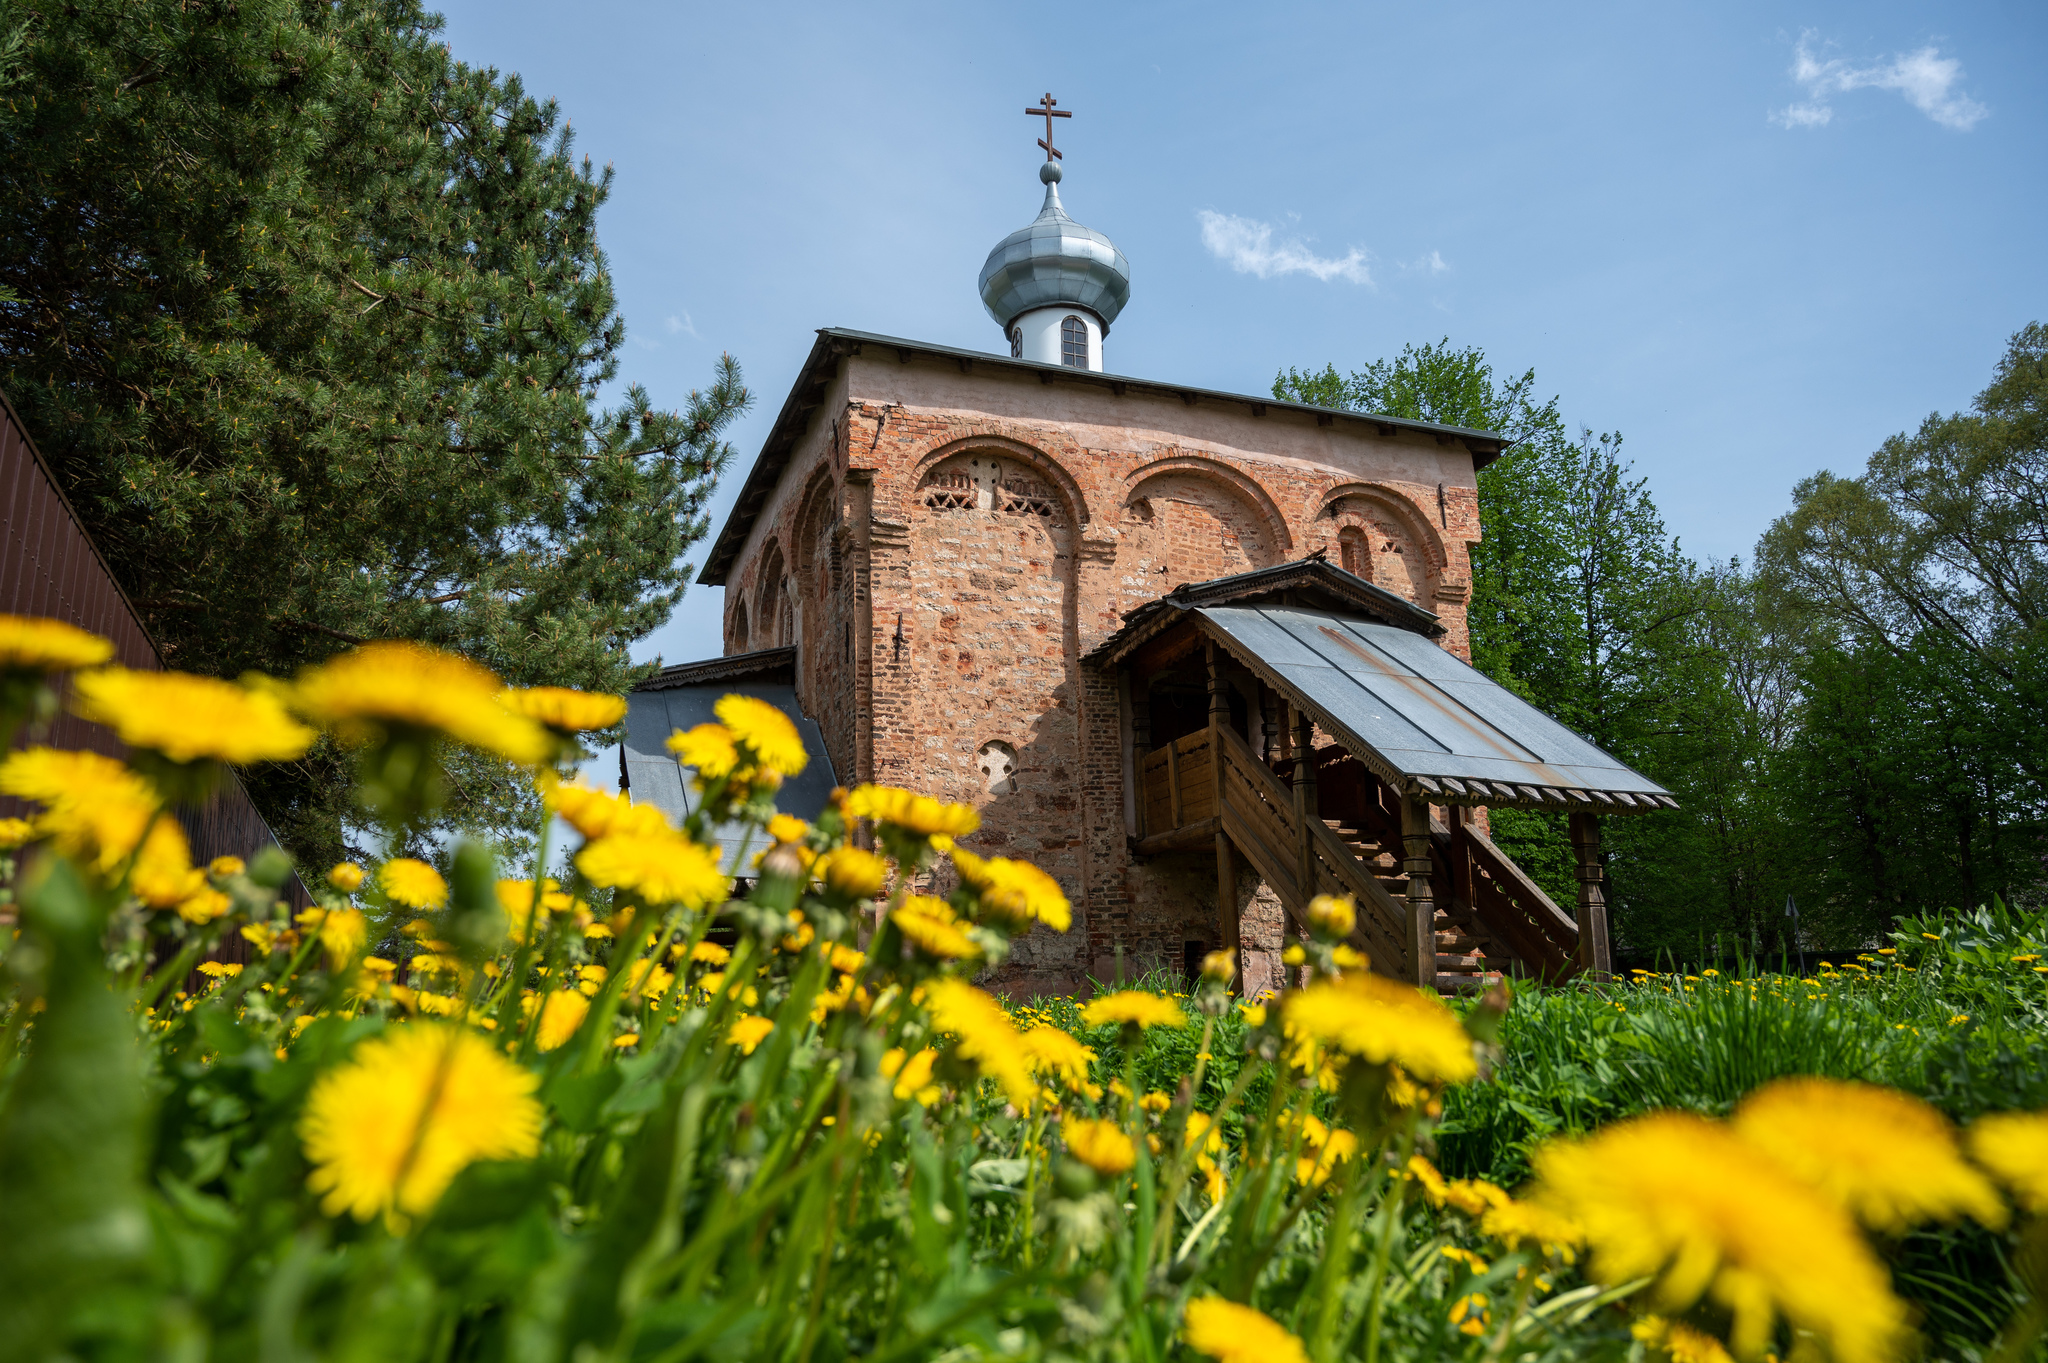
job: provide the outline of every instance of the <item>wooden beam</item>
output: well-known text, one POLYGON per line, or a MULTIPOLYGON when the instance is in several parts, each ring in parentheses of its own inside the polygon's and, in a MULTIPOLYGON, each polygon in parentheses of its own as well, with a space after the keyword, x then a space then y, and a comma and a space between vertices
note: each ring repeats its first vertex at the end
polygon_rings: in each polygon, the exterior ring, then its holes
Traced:
POLYGON ((1217 861, 1218 904, 1217 908, 1219 936, 1222 949, 1228 952, 1236 973, 1233 982, 1242 981, 1243 971, 1237 893, 1237 875, 1234 845, 1219 826, 1213 837, 1217 861))
POLYGON ((1579 889, 1576 915, 1579 931, 1577 961, 1582 970, 1611 975, 1612 965, 1606 902, 1603 883, 1604 875, 1600 859, 1600 835, 1597 815, 1587 812, 1572 814, 1569 819, 1570 836, 1576 854, 1579 889))
POLYGON ((1306 712, 1296 711, 1294 717, 1294 744, 1295 756, 1293 785, 1294 809, 1298 839, 1298 886, 1303 903, 1313 896, 1316 879, 1314 873, 1313 838, 1309 822, 1320 817, 1313 743, 1313 724, 1306 712))
POLYGON ((1153 834, 1137 841, 1132 849, 1137 856, 1145 857, 1207 848, 1220 831, 1220 820, 1213 817, 1183 827, 1153 834))

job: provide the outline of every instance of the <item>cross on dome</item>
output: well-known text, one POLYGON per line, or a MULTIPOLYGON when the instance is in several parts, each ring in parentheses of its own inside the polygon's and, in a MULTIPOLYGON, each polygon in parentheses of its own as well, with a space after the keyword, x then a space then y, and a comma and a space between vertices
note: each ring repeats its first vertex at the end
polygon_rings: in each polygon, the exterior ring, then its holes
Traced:
POLYGON ((1027 116, 1036 117, 1044 116, 1046 123, 1046 136, 1036 144, 1046 151, 1048 161, 1063 159, 1062 153, 1052 145, 1053 131, 1052 118, 1072 118, 1072 112, 1056 109, 1057 101, 1048 91, 1037 106, 1029 107, 1025 110, 1027 116))

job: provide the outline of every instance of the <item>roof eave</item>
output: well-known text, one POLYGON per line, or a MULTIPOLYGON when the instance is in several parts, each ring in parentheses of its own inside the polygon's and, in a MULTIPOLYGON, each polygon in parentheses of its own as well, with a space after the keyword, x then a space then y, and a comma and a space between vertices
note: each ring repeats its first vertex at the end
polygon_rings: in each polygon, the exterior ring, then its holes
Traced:
POLYGON ((965 369, 976 364, 1040 377, 1045 382, 1061 381, 1106 388, 1121 396, 1133 391, 1176 397, 1190 405, 1203 401, 1240 405, 1261 417, 1274 410, 1314 416, 1320 426, 1342 422, 1372 425, 1382 437, 1403 431, 1431 436, 1441 445, 1461 444, 1472 457, 1475 472, 1517 443, 1498 433, 1172 384, 1021 359, 842 328, 822 328, 712 548, 697 582, 709 586, 724 586, 758 516, 787 466, 787 456, 807 425, 841 359, 869 344, 893 348, 904 363, 917 356, 953 361, 965 369))

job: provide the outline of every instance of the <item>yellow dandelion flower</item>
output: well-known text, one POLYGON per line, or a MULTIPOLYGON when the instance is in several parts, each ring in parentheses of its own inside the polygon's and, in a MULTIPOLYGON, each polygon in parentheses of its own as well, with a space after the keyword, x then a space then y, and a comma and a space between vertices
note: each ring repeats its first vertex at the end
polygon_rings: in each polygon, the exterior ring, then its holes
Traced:
POLYGON ((628 707, 624 697, 549 686, 529 688, 508 688, 499 694, 500 703, 507 709, 559 732, 576 733, 610 728, 623 718, 628 707))
POLYGON ((129 747, 149 750, 177 763, 211 760, 241 765, 294 759, 306 752, 316 734, 290 717, 277 694, 203 676, 170 672, 150 672, 111 667, 78 675, 73 682, 73 708, 84 718, 112 729, 129 747))
POLYGON ((242 858, 230 855, 217 856, 208 864, 207 871, 210 876, 225 878, 241 874, 246 868, 246 864, 242 858))
POLYGON ((1475 1337, 1483 1335, 1491 1323, 1491 1316, 1488 1310, 1489 1299, 1486 1293, 1468 1293, 1455 1301, 1448 1315, 1448 1320, 1457 1326, 1461 1333, 1475 1337))
POLYGON ((673 984, 673 973, 653 961, 642 959, 631 962, 624 970, 628 996, 639 995, 658 998, 664 995, 673 984))
POLYGON ((113 657, 113 645, 106 639, 56 619, 0 614, 0 672, 46 673, 98 666, 113 657))
POLYGON ((1583 1230, 1571 1219, 1532 1202, 1504 1198, 1498 1204, 1487 1208, 1480 1216, 1480 1233, 1499 1241, 1512 1253, 1526 1243, 1535 1244, 1545 1256, 1559 1258, 1566 1264, 1574 1264, 1577 1250, 1583 1243, 1583 1230))
POLYGON ((707 722, 696 726, 689 731, 675 730, 664 743, 677 758, 680 765, 694 769, 701 781, 710 782, 732 774, 739 767, 739 753, 732 734, 723 725, 707 722))
POLYGON ((1796 1077, 1777 1081, 1758 1090, 1742 1102, 1732 1121, 1736 1132, 1867 1226, 1885 1232, 1899 1232, 1929 1220, 1953 1221, 1965 1213, 1994 1230, 2005 1225, 2006 1208, 1989 1182, 1962 1158, 1953 1128, 1943 1115, 1922 1100, 1894 1090, 1818 1077, 1796 1077))
MULTIPOLYGON (((367 917, 360 911, 350 907, 336 910, 311 909, 299 915, 297 920, 302 927, 315 931, 332 969, 338 971, 363 951, 368 941, 369 925, 367 917)), ((417 965, 417 956, 412 964, 417 965)))
POLYGON ((719 852, 669 833, 655 835, 615 833, 587 844, 576 856, 576 866, 596 885, 628 890, 649 904, 678 904, 694 910, 725 901, 730 884, 719 869, 719 852))
POLYGON ((499 703, 499 680, 486 669, 456 655, 411 642, 384 641, 366 644, 301 672, 291 692, 295 708, 352 742, 368 741, 395 729, 437 732, 526 766, 540 765, 555 751, 556 741, 543 727, 499 703))
POLYGON ((1350 897, 1318 895, 1311 900, 1307 915, 1311 925, 1328 936, 1341 939, 1350 935, 1356 925, 1356 904, 1350 897))
POLYGON ((543 999, 537 1000, 529 996, 521 1002, 529 1016, 538 1007, 539 1019, 535 1039, 536 1048, 544 1052, 556 1050, 569 1041, 581 1027, 590 1010, 590 1000, 576 989, 559 989, 548 992, 543 999))
POLYGON ((1970 1154, 2010 1190, 2016 1203, 2032 1213, 2048 1213, 2048 1112, 1991 1114, 1977 1119, 1967 1131, 1970 1154))
MULTIPOLYGON (((225 906, 227 897, 207 887, 205 872, 190 866, 189 847, 181 827, 167 813, 156 818, 134 860, 129 883, 131 892, 146 905, 158 909, 174 908, 202 898, 209 909, 216 900, 225 906)), ((203 918, 186 917, 188 921, 203 922, 219 915, 212 912, 203 918)))
POLYGON ((945 978, 928 985, 924 1004, 936 1028, 957 1037, 954 1053, 973 1063, 982 1076, 996 1081, 1017 1108, 1029 1111, 1038 1093, 1018 1042, 1018 1031, 995 998, 957 979, 945 978))
POLYGON ((1148 1091, 1139 1099, 1139 1107, 1145 1111, 1153 1113, 1164 1113, 1173 1105, 1171 1096, 1162 1091, 1148 1091))
POLYGON ((378 880, 387 897, 394 902, 416 910, 439 909, 447 903, 448 883, 435 868, 428 864, 412 858, 396 858, 386 862, 379 868, 378 880))
POLYGON ((331 868, 327 877, 330 885, 346 894, 352 894, 360 888, 365 878, 365 873, 362 867, 351 862, 341 862, 331 868))
POLYGON ((1263 1003, 1247 1002, 1239 1005, 1239 1012, 1248 1028, 1255 1029, 1263 1027, 1267 1019, 1267 1005, 1263 1003))
POLYGON ((626 792, 615 794, 577 782, 572 783, 544 780, 537 783, 542 792, 545 805, 587 840, 593 840, 617 833, 652 835, 673 831, 660 809, 652 804, 635 804, 626 792))
POLYGON ((818 857, 811 867, 811 874, 823 882, 828 889, 855 899, 871 898, 880 893, 886 883, 889 867, 885 860, 871 851, 846 844, 818 857))
POLYGON ((691 957, 692 961, 719 966, 727 965, 732 957, 729 949, 715 942, 703 941, 695 944, 691 949, 691 957))
POLYGON ((1172 999, 1141 991, 1125 990, 1111 993, 1092 1000, 1082 1008, 1082 1022, 1090 1027, 1108 1024, 1117 1024, 1147 1028, 1156 1026, 1183 1027, 1187 1022, 1185 1014, 1172 999))
POLYGON ((765 1038, 774 1030, 774 1021, 763 1016, 750 1014, 737 1019, 729 1029, 726 1038, 727 1044, 739 1047, 744 1055, 751 1055, 765 1038))
POLYGON ((308 1161, 314 1166, 308 1182, 328 1216, 350 1213, 361 1221, 381 1213, 417 1216, 429 1210, 458 1173, 475 1161, 526 1159, 537 1153, 544 1114, 534 1095, 538 1077, 508 1059, 474 1031, 442 1025, 415 1023, 398 1026, 358 1046, 348 1062, 322 1075, 313 1085, 299 1129, 308 1161))
POLYGON ((1705 1297, 1732 1316, 1731 1351, 1742 1356, 1759 1356, 1771 1340, 1778 1316, 1817 1336, 1837 1363, 1881 1363, 1892 1356, 1905 1331, 1905 1308, 1890 1290, 1887 1274, 1846 1213, 1725 1127, 1690 1114, 1660 1113, 1611 1125, 1588 1139, 1547 1144, 1535 1151, 1536 1201, 1583 1226, 1594 1279, 1611 1284, 1652 1276, 1649 1304, 1661 1312, 1685 1312, 1705 1297))
POLYGON ((941 1095, 941 1089, 931 1081, 938 1052, 928 1047, 911 1056, 901 1048, 891 1048, 882 1058, 880 1069, 882 1076, 896 1080, 891 1093, 898 1101, 914 1099, 922 1106, 928 1108, 935 1104, 941 1095))
POLYGON ((1136 1163, 1136 1149, 1131 1137, 1113 1122, 1081 1118, 1070 1118, 1061 1123, 1061 1136, 1068 1154, 1100 1175, 1113 1176, 1128 1172, 1136 1163))
POLYGON ((196 968, 198 972, 217 979, 230 978, 242 972, 245 967, 241 964, 208 960, 200 962, 196 968))
POLYGON ((716 703, 714 712, 736 741, 750 750, 761 767, 780 776, 793 776, 802 772, 809 761, 797 728, 787 715, 766 700, 729 693, 716 703))
POLYGON ((1674 1363, 1734 1363, 1732 1358, 1718 1339, 1682 1323, 1671 1321, 1655 1314, 1641 1317, 1631 1325, 1631 1333, 1649 1349, 1663 1353, 1674 1363))
POLYGON ((1041 1023, 1021 1033, 1020 1042, 1028 1067, 1036 1074, 1056 1076, 1069 1087, 1077 1090, 1088 1083, 1090 1067, 1097 1055, 1094 1051, 1058 1027, 1041 1023))
POLYGON ((958 917, 947 902, 928 896, 911 895, 890 912, 888 921, 894 924, 904 939, 934 957, 944 960, 955 960, 981 955, 980 949, 963 931, 958 917))
POLYGON ((934 798, 898 788, 867 784, 855 788, 842 804, 843 812, 848 819, 868 818, 897 828, 915 837, 928 838, 939 835, 955 838, 971 833, 979 827, 979 814, 969 806, 942 802, 934 798))
POLYGON ((857 974, 866 963, 866 954, 842 944, 834 943, 828 948, 828 962, 832 970, 848 975, 857 974))
POLYGON ((1224 1363, 1307 1363, 1307 1355, 1301 1340, 1265 1314, 1251 1307, 1213 1296, 1192 1299, 1186 1307, 1183 1336, 1190 1349, 1224 1363))
POLYGON ((12 850, 25 844, 35 836, 34 825, 27 820, 9 817, 0 819, 0 850, 12 850))
POLYGON ((770 818, 765 830, 776 843, 793 844, 800 842, 810 832, 810 825, 802 819, 785 813, 778 813, 770 818))
POLYGON ((963 882, 975 889, 983 913, 1003 920, 1017 930, 1027 927, 1034 921, 1044 922, 1056 931, 1067 932, 1072 920, 1070 903, 1055 879, 1030 863, 1004 858, 983 859, 956 848, 951 856, 963 882))
POLYGON ((1463 1083, 1478 1072, 1470 1037, 1440 997, 1377 975, 1353 972, 1332 981, 1316 983, 1288 998, 1284 1018, 1287 1034, 1299 1043, 1308 1042, 1376 1064, 1395 1063, 1415 1079, 1425 1082, 1463 1083))

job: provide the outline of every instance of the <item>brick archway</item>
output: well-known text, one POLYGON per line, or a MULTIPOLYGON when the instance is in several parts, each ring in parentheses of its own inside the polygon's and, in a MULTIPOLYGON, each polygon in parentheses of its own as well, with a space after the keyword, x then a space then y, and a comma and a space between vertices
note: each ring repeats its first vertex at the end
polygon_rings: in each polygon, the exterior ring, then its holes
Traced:
POLYGON ((1144 483, 1161 475, 1181 473, 1216 484, 1249 505, 1263 524, 1274 551, 1282 560, 1293 556, 1294 538, 1285 516, 1263 486, 1239 469, 1220 460, 1200 455, 1181 453, 1156 459, 1133 470, 1125 479, 1125 503, 1137 498, 1144 483))
POLYGON ((993 435, 975 435, 952 440, 925 453, 918 461, 905 488, 899 514, 907 522, 920 503, 928 475, 942 463, 961 454, 986 454, 1007 457, 1025 465, 1040 475, 1053 487, 1063 503, 1068 523, 1078 531, 1090 525, 1090 511, 1079 483, 1057 459, 1040 449, 1008 437, 993 435))

